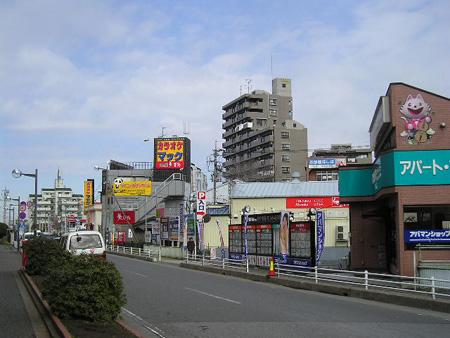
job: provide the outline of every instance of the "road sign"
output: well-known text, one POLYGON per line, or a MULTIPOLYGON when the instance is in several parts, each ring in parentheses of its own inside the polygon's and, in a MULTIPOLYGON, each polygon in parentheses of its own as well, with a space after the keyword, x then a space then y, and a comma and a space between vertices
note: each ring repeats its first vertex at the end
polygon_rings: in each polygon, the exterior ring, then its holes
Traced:
POLYGON ((19 219, 21 219, 22 220, 26 218, 26 213, 24 212, 20 212, 19 215, 19 219))
POLYGON ((201 219, 205 214, 206 216, 206 192, 204 191, 198 191, 197 194, 197 209, 196 211, 197 219, 201 219))

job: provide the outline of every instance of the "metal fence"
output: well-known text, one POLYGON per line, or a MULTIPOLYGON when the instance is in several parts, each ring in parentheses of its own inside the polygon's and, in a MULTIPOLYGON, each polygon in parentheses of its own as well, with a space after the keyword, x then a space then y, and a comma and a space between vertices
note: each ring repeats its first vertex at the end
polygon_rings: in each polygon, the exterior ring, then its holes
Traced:
POLYGON ((107 245, 107 251, 112 252, 126 254, 130 255, 134 255, 151 259, 158 261, 161 261, 161 251, 159 250, 154 250, 146 249, 135 247, 129 247, 113 245, 107 245))
POLYGON ((217 257, 213 258, 207 255, 203 255, 187 254, 186 257, 186 263, 191 264, 201 264, 202 266, 206 265, 210 265, 223 268, 221 269, 237 269, 244 270, 249 273, 249 267, 248 260, 242 259, 218 258, 217 257))

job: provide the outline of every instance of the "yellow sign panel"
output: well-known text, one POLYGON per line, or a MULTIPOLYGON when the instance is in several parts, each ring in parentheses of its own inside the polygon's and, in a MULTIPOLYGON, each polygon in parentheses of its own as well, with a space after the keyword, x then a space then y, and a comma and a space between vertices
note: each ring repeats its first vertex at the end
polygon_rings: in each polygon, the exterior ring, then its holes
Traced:
POLYGON ((184 150, 184 140, 179 140, 164 139, 156 141, 156 146, 155 169, 162 170, 171 169, 176 169, 183 170, 185 165, 184 150))
POLYGON ((152 193, 152 181, 125 181, 121 178, 116 178, 112 186, 114 195, 117 196, 150 196, 152 193))
POLYGON ((92 180, 87 180, 85 181, 84 182, 84 207, 85 211, 91 206, 93 205, 94 195, 94 181, 92 180))

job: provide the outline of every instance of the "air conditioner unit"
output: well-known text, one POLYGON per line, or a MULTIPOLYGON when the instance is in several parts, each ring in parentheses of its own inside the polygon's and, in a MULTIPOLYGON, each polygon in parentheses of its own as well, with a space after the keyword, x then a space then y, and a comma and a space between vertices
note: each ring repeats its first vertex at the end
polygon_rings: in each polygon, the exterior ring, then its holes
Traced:
POLYGON ((348 232, 347 232, 345 227, 341 225, 337 225, 335 229, 336 229, 336 241, 348 241, 348 232))

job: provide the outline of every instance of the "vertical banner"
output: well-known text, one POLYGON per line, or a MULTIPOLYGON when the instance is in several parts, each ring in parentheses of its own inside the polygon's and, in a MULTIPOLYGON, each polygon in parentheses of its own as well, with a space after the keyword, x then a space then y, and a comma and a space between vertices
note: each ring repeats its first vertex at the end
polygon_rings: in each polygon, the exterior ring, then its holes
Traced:
POLYGON ((280 232, 279 230, 280 236, 280 252, 284 259, 289 255, 289 213, 285 211, 282 211, 280 217, 280 232))
POLYGON ((87 209, 93 205, 94 203, 94 180, 92 179, 86 179, 88 180, 84 181, 84 211, 85 215, 87 213, 87 209))
POLYGON ((199 237, 199 247, 200 251, 203 251, 204 248, 202 247, 204 246, 203 241, 203 220, 201 219, 197 219, 198 239, 199 237))
POLYGON ((244 212, 244 216, 243 214, 244 220, 244 246, 245 256, 247 259, 248 255, 248 218, 249 220, 248 212, 244 212))
POLYGON ((323 252, 325 239, 325 226, 324 215, 323 211, 317 211, 316 217, 317 237, 317 243, 316 262, 316 266, 319 266, 320 259, 323 252))
POLYGON ((183 218, 183 250, 187 252, 188 233, 188 215, 185 215, 183 218))
POLYGON ((224 240, 221 228, 220 220, 216 220, 216 222, 218 229, 221 245, 221 255, 222 259, 225 258, 224 240))
POLYGON ((178 228, 178 241, 184 240, 183 232, 184 230, 184 203, 180 203, 179 206, 179 210, 178 223, 179 221, 178 228))

